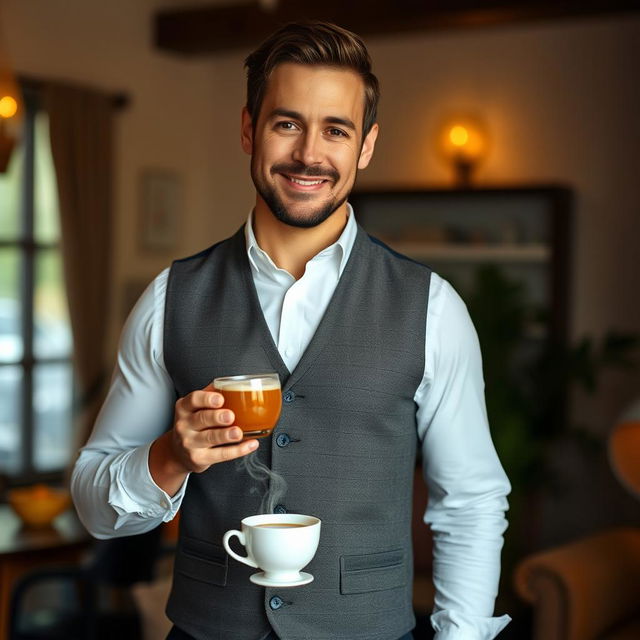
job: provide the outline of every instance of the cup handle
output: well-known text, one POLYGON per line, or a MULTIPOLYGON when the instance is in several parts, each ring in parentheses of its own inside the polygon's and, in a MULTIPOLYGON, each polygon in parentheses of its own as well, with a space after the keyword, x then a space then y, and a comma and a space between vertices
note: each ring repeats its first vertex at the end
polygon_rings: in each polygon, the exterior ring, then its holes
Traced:
POLYGON ((223 537, 223 545, 228 554, 238 561, 254 568, 258 568, 258 565, 248 556, 244 557, 239 555, 232 550, 229 545, 229 540, 234 536, 236 536, 241 544, 245 547, 245 537, 243 532, 238 530, 228 530, 223 537))

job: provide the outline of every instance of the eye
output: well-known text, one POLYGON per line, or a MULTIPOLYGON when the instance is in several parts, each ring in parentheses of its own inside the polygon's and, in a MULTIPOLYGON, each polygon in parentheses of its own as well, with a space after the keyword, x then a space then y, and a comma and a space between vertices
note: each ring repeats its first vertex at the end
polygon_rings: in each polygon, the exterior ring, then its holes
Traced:
POLYGON ((327 130, 328 134, 333 137, 343 137, 347 138, 348 134, 344 131, 338 128, 333 127, 327 130))
POLYGON ((296 123, 294 123, 290 121, 280 121, 276 123, 275 127, 278 129, 286 131, 293 131, 297 128, 295 124, 296 123))

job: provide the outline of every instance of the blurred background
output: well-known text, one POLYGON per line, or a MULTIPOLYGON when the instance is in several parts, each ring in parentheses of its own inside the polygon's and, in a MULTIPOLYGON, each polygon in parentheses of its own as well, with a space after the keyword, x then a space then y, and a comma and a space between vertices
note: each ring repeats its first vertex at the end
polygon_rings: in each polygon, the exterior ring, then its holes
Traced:
MULTIPOLYGON (((514 486, 498 613, 512 613, 511 637, 590 639, 620 621, 598 621, 588 631, 566 613, 549 622, 549 607, 527 587, 515 588, 515 574, 525 558, 612 530, 638 533, 640 504, 612 458, 611 441, 615 428, 639 420, 632 407, 640 398, 640 371, 638 367, 640 196, 638 185, 640 17, 638 2, 435 2, 327 3, 316 11, 295 0, 135 0, 0 0, 0 474, 5 500, 12 489, 63 486, 78 445, 84 441, 109 377, 122 324, 141 290, 173 259, 194 253, 236 231, 254 202, 248 159, 239 145, 240 111, 245 99, 243 59, 278 23, 302 17, 330 19, 363 35, 382 88, 379 137, 373 162, 359 177, 353 203, 366 229, 436 268, 460 289, 476 322, 484 354, 489 414, 496 445, 514 486), (555 625, 558 635, 540 635, 543 624, 555 625)), ((6 509, 0 539, 0 621, 7 625, 13 583, 50 561, 85 559, 89 544, 68 509, 50 527, 46 541, 6 509), (21 556, 27 542, 44 555, 27 564, 21 556)), ((640 582, 628 575, 624 593, 636 593, 618 613, 625 621, 640 609, 640 582)), ((638 568, 640 553, 622 565, 638 568)), ((604 547, 639 544, 616 539, 604 547)), ((638 442, 622 449, 637 456, 638 442)), ((615 589, 601 574, 595 581, 615 589)))

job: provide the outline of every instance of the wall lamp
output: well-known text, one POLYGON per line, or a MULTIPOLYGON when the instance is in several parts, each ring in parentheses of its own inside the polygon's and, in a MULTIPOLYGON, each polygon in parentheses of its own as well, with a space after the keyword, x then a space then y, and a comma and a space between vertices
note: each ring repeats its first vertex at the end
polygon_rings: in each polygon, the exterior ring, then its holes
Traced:
POLYGON ((476 168, 486 157, 489 145, 489 140, 486 125, 480 117, 473 115, 453 115, 443 120, 438 135, 438 145, 440 154, 453 169, 455 186, 459 188, 468 188, 472 187, 473 175, 476 168))

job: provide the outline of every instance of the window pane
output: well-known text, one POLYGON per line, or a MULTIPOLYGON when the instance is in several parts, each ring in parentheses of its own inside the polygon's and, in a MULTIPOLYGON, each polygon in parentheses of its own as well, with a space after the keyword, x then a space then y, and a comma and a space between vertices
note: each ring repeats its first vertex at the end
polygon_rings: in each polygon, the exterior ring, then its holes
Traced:
POLYGON ((48 119, 45 113, 40 112, 36 115, 35 128, 35 188, 34 199, 35 205, 34 234, 36 242, 56 242, 60 236, 59 214, 57 188, 50 145, 48 119))
POLYGON ((33 458, 36 471, 45 471, 62 468, 68 464, 71 455, 72 439, 72 409, 73 377, 71 364, 47 364, 37 365, 34 369, 34 443, 33 458))
POLYGON ((21 469, 21 434, 22 412, 22 369, 17 366, 0 366, 0 471, 9 474, 15 474, 21 469))
POLYGON ((35 269, 34 302, 34 356, 38 358, 59 357, 70 357, 72 349, 72 340, 70 328, 67 302, 62 271, 62 261, 59 249, 37 250, 35 269))
POLYGON ((6 173, 0 175, 0 240, 14 240, 21 236, 21 206, 23 161, 23 146, 16 146, 13 151, 6 173))
POLYGON ((0 362, 17 362, 23 357, 23 343, 21 331, 22 315, 20 300, 20 286, 21 276, 20 272, 21 260, 19 250, 12 248, 0 249, 0 362))

